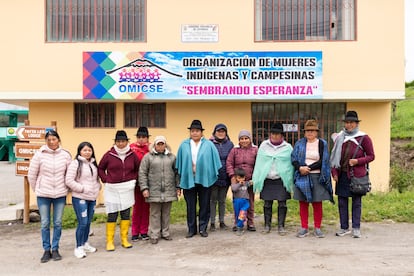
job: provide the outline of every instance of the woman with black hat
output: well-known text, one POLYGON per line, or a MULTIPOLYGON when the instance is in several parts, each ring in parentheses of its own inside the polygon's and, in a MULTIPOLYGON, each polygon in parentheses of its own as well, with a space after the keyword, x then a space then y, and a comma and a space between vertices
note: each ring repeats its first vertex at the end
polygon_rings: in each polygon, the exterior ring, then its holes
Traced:
POLYGON ((106 212, 108 216, 106 227, 106 251, 115 251, 114 238, 117 218, 119 212, 121 217, 120 226, 121 245, 125 248, 131 248, 132 246, 128 241, 128 232, 130 224, 130 208, 134 203, 134 191, 137 184, 138 174, 140 162, 138 158, 130 148, 129 143, 129 138, 124 130, 118 130, 115 136, 115 143, 108 152, 104 154, 98 167, 99 176, 105 185, 104 191, 106 212))
POLYGON ((332 176, 336 184, 335 194, 338 194, 338 206, 340 218, 340 229, 335 235, 341 237, 350 234, 355 238, 361 238, 360 225, 362 206, 362 196, 351 193, 350 188, 350 171, 353 170, 353 174, 359 178, 367 174, 367 170, 366 166, 375 159, 375 155, 371 138, 366 134, 359 130, 359 121, 357 111, 347 111, 344 120, 344 129, 338 134, 333 136, 335 143, 331 153, 331 160, 330 158, 332 176), (349 197, 352 197, 352 233, 349 227, 349 210, 348 212, 349 197))
POLYGON ((264 232, 268 234, 271 230, 272 208, 274 199, 278 201, 278 232, 281 236, 286 234, 285 226, 285 222, 287 211, 286 201, 291 198, 291 194, 293 185, 293 168, 291 161, 292 146, 284 140, 284 131, 282 123, 274 123, 270 130, 270 138, 262 142, 259 148, 253 175, 253 184, 254 191, 260 193, 260 197, 264 202, 264 215, 265 225, 264 232))
MULTIPOLYGON (((132 216, 131 234, 132 236, 131 240, 134 242, 140 239, 145 240, 149 239, 148 233, 149 221, 150 205, 145 200, 142 194, 138 185, 137 185, 135 189, 135 203, 133 207, 132 216)), ((130 145, 131 150, 135 153, 141 162, 143 158, 149 151, 150 144, 149 141, 149 136, 148 128, 142 126, 138 128, 136 135, 137 139, 138 140, 130 145)))
POLYGON ((221 168, 221 161, 217 150, 213 143, 207 139, 203 137, 204 128, 199 120, 193 120, 189 128, 190 133, 190 137, 184 140, 179 147, 177 154, 176 165, 180 179, 180 186, 183 190, 184 197, 187 205, 187 221, 188 229, 187 238, 193 237, 197 232, 197 223, 196 219, 197 215, 197 200, 199 203, 199 222, 198 231, 202 237, 208 237, 207 228, 210 217, 210 187, 216 182, 219 169, 221 168))

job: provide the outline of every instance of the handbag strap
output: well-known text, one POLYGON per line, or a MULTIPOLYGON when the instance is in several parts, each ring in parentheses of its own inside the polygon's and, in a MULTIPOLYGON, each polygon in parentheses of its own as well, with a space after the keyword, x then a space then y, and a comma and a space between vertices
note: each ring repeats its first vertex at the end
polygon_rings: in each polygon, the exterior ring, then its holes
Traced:
MULTIPOLYGON (((360 148, 364 151, 364 155, 366 155, 364 148, 361 146, 364 139, 365 135, 363 135, 355 150, 355 151, 351 159, 354 159, 356 155, 359 148, 360 148)), ((352 177, 354 176, 353 167, 352 165, 350 172, 350 176, 352 177)), ((367 173, 368 175, 369 166, 368 164, 365 165, 367 173)))

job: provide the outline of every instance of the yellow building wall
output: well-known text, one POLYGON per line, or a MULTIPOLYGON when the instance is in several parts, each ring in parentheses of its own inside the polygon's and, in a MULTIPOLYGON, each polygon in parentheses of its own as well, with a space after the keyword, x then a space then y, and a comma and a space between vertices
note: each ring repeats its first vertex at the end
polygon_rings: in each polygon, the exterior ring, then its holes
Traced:
MULTIPOLYGON (((191 103, 181 102, 167 104, 167 117, 166 128, 149 128, 150 142, 158 135, 164 135, 175 154, 181 142, 188 137, 189 133, 188 129, 193 119, 200 119, 205 129, 204 134, 206 138, 210 137, 216 124, 223 123, 227 125, 230 137, 234 144, 238 143, 238 134, 241 129, 251 130, 251 103, 245 102, 218 103, 214 102, 195 102, 191 103)), ((49 125, 51 121, 56 121, 57 129, 62 141, 62 146, 75 156, 78 144, 85 140, 92 143, 95 149, 96 156, 99 161, 104 153, 112 146, 116 130, 121 129, 126 130, 131 142, 134 142, 137 129, 123 128, 123 103, 116 103, 116 127, 108 129, 73 129, 73 103, 67 102, 63 103, 30 103, 30 125, 49 125)), ((360 120, 360 129, 368 134, 373 141, 376 158, 370 165, 370 174, 373 185, 373 191, 387 192, 389 188, 390 130, 391 107, 389 103, 376 103, 366 102, 364 103, 347 103, 348 110, 357 110, 360 120)), ((35 196, 31 194, 31 205, 35 204, 35 196)), ((97 203, 103 203, 102 194, 97 203)), ((322 137, 328 140, 329 137, 322 137)))
POLYGON ((147 1, 147 41, 143 43, 45 43, 45 0, 0 1, 0 26, 14 26, 0 28, 0 37, 8 43, 2 44, 2 63, 8 66, 0 66, 0 74, 4 80, 0 89, 0 100, 2 92, 48 92, 52 93, 73 92, 81 97, 82 85, 82 51, 89 51, 229 51, 298 51, 321 50, 323 54, 323 88, 327 91, 344 91, 346 97, 358 96, 361 91, 404 91, 404 0, 357 0, 357 21, 356 41, 296 42, 254 42, 254 1, 226 0, 195 1, 191 0, 170 1, 160 0, 147 1), (181 43, 181 24, 219 24, 219 43, 181 43))
MULTIPOLYGON (((73 129, 73 100, 82 101, 82 51, 302 51, 323 51, 323 87, 324 93, 333 91, 343 95, 348 103, 348 108, 357 110, 362 120, 360 127, 373 138, 377 159, 371 164, 371 177, 376 191, 388 190, 390 146, 390 97, 373 103, 368 96, 358 103, 355 99, 367 92, 397 94, 404 90, 404 0, 357 0, 357 28, 355 41, 297 42, 254 42, 254 1, 228 0, 214 0, 206 1, 184 0, 175 1, 147 0, 147 41, 142 43, 45 43, 45 0, 20 0, 16 1, 0 1, 0 36, 2 40, 2 56, 0 98, 18 102, 26 99, 20 95, 30 95, 29 118, 32 125, 45 125, 55 120, 62 139, 62 145, 74 154, 80 141, 89 140, 95 145, 98 160, 112 144, 116 129, 123 129, 123 104, 117 101, 116 127, 112 129, 73 129), (181 24, 217 24, 219 28, 219 41, 215 43, 181 43, 181 24)), ((193 119, 201 119, 206 130, 204 135, 209 136, 216 122, 227 123, 232 141, 237 141, 238 131, 243 128, 251 129, 250 102, 167 102, 167 125, 165 129, 149 129, 153 139, 158 134, 165 134, 175 153, 180 142, 188 136, 187 128, 193 119)), ((126 129, 129 136, 133 139, 137 129, 126 129)))

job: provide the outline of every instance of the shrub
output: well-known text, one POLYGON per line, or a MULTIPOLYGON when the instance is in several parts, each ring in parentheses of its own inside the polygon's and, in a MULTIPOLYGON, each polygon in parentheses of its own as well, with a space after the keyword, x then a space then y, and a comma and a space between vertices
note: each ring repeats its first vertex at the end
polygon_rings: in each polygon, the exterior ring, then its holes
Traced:
POLYGON ((391 166, 390 179, 390 190, 394 190, 399 192, 402 193, 406 191, 413 191, 414 185, 414 172, 413 170, 409 170, 404 168, 399 165, 393 165, 391 166))

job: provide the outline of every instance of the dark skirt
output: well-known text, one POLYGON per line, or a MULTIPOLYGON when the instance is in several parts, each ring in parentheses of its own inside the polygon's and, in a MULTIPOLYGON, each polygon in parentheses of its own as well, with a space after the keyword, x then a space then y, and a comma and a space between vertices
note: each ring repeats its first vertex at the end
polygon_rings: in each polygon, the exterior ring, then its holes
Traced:
POLYGON ((281 179, 277 179, 273 180, 269 179, 265 179, 263 189, 260 194, 260 199, 265 200, 273 200, 284 201, 290 199, 291 199, 291 195, 285 188, 281 179))
MULTIPOLYGON (((313 202, 320 202, 324 200, 330 200, 331 198, 329 193, 319 182, 320 174, 318 173, 314 173, 316 174, 311 174, 311 180, 313 184, 312 195, 313 202)), ((294 194, 293 198, 296 200, 303 201, 307 201, 306 198, 300 190, 295 186, 294 189, 294 194)))
POLYGON ((338 182, 336 183, 335 194, 342 197, 352 197, 352 194, 350 190, 350 182, 351 182, 350 178, 348 178, 347 172, 341 172, 339 176, 338 182))

